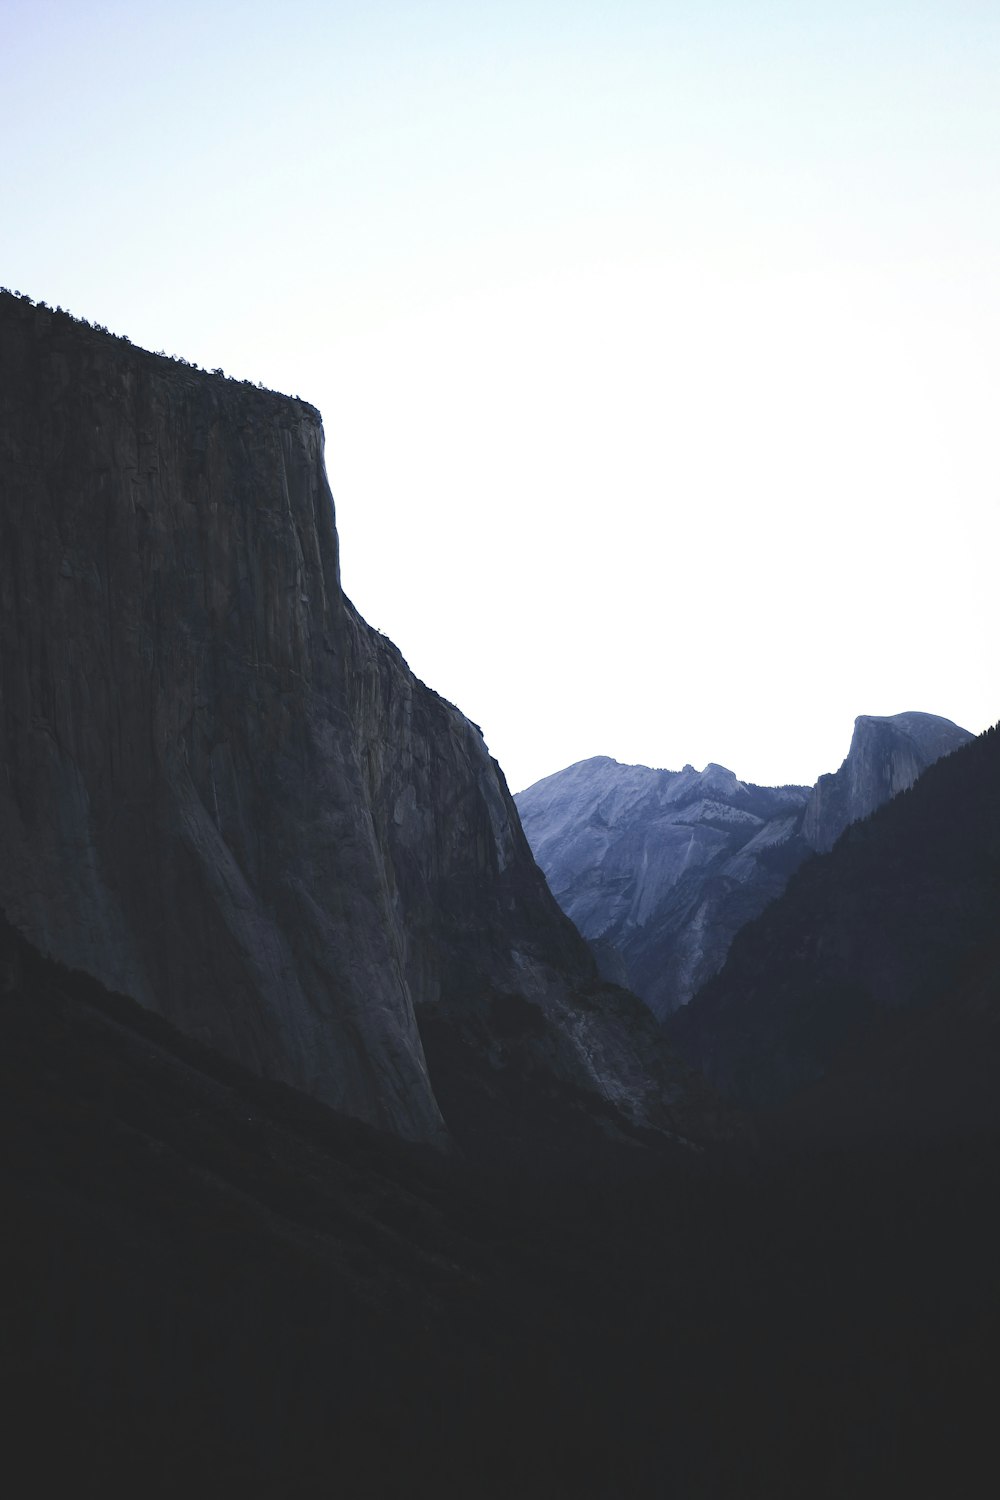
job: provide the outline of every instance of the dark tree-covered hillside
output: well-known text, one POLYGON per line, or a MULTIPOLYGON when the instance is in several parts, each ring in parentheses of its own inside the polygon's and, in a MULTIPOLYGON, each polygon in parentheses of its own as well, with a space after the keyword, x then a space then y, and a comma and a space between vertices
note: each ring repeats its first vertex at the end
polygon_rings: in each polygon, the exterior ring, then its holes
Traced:
POLYGON ((832 1109, 836 1078, 855 1078, 857 1119, 843 1097, 844 1129, 889 1128, 892 1098, 900 1121, 918 1129, 921 1119, 949 1132, 1000 1122, 1000 1092, 993 1088, 991 1066, 1000 1065, 1000 737, 995 728, 928 769, 914 786, 844 833, 830 853, 810 859, 791 880, 785 894, 739 934, 724 969, 667 1027, 674 1042, 732 1101, 770 1111, 829 1075, 825 1091, 832 1109), (872 1113, 876 1092, 885 1096, 881 1112, 872 1113))
POLYGON ((5 925, 0 928, 0 1262, 2 1473, 10 1494, 155 1497, 428 1496, 482 1500, 711 1500, 967 1493, 993 1453, 998 1173, 996 1135, 955 1149, 820 1151, 697 1163, 622 1144, 598 1161, 563 1141, 563 1169, 527 1175, 518 1150, 509 1172, 403 1145, 280 1085, 254 1078, 123 999, 41 958, 5 925))

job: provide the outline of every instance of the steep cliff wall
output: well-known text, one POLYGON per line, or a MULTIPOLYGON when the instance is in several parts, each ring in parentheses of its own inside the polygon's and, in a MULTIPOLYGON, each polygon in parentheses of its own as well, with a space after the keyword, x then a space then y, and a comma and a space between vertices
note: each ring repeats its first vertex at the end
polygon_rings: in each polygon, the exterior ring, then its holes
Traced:
POLYGON ((440 1129, 403 972, 401 948, 346 707, 345 610, 319 414, 305 404, 198 373, 5 296, 0 351, 3 504, 0 513, 0 841, 0 900, 16 924, 48 954, 92 974, 255 1069, 314 1092, 349 1111, 413 1136, 434 1136, 440 1129))
POLYGON ((698 1134, 700 1087, 675 1063, 634 998, 600 985, 586 945, 555 905, 531 857, 506 787, 476 728, 411 675, 397 649, 358 618, 340 590, 337 542, 318 413, 307 404, 207 375, 5 294, 0 297, 0 842, 0 906, 45 953, 97 977, 259 1072, 299 1086, 351 1113, 415 1138, 443 1137, 437 1098, 459 1047, 465 1071, 502 1081, 508 1107, 529 1073, 580 1090, 630 1124, 698 1134), (432 1086, 412 1002, 443 1058, 432 1086))
POLYGON ((911 786, 927 767, 972 739, 970 733, 946 719, 925 713, 908 712, 892 716, 858 716, 848 754, 837 772, 818 777, 806 810, 802 831, 810 847, 822 852, 830 850, 843 831, 852 823, 870 815, 885 802, 911 786))

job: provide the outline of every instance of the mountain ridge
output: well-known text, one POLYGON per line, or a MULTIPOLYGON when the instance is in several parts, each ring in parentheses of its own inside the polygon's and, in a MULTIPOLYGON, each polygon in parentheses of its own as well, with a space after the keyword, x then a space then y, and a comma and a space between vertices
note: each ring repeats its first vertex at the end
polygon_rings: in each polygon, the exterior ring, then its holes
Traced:
MULTIPOLYGON (((901 1087, 900 1121, 915 1131, 922 1110, 941 1115, 917 1084, 903 1089, 905 1069, 934 1093, 935 1048, 955 1059, 938 1070, 937 1087, 950 1101, 948 1109, 957 1122, 970 1117, 992 1093, 964 1098, 970 1079, 983 1071, 974 1046, 954 1050, 952 1031, 980 1037, 983 1058, 998 1058, 996 984, 1000 966, 996 937, 1000 897, 1000 735, 994 728, 932 764, 912 786, 848 827, 831 850, 818 852, 793 875, 784 894, 736 937, 724 966, 686 1009, 669 1019, 668 1034, 730 1098, 756 1110, 783 1109, 796 1093, 827 1078, 827 1111, 847 1136, 866 1119, 878 1120, 877 1098, 901 1087)), ((823 1114, 818 1095, 814 1106, 804 1100, 802 1118, 823 1114)))
MULTIPOLYGON (((796 1119, 836 1124, 743 1151, 747 1135, 635 997, 605 981, 532 860, 503 778, 473 725, 412 675, 396 647, 365 625, 342 594, 315 409, 207 376, 0 293, 0 891, 16 903, 20 926, 0 918, 0 1192, 5 1331, 0 1368, 7 1473, 17 1493, 177 1496, 412 1495, 632 1500, 870 1496, 975 1493, 995 1458, 997 1132, 996 940, 989 935, 960 983, 961 1036, 931 1004, 921 1036, 885 1036, 875 1054, 874 1089, 902 1057, 919 1097, 946 1036, 960 1083, 983 1089, 987 1107, 903 1142, 843 1133, 843 1090, 796 1119), (328 1069, 326 1100, 303 1090, 313 1068, 328 1069), (985 1010, 994 1043, 968 1064, 985 1010), (22 925, 90 971, 41 952, 22 925), (132 993, 113 993, 94 971, 123 975, 132 993)), ((721 767, 690 769, 672 804, 680 840, 760 839, 775 808, 721 767)), ((954 788, 895 850, 886 897, 902 905, 927 828, 965 860, 985 821, 966 797, 963 828, 949 815, 954 788)), ((881 816, 897 820, 951 769, 948 761, 800 872, 866 846, 881 816)), ((923 943, 971 910, 961 883, 946 877, 919 907, 923 943)), ((1000 846, 975 845, 976 920, 995 918, 1000 846)), ((846 1094, 871 1101, 873 1070, 858 1054, 846 1094)), ((787 838, 745 856, 779 872, 787 838)), ((1000 777, 973 756, 994 809, 1000 777)))
POLYGON ((931 760, 971 738, 966 730, 934 715, 909 712, 893 716, 858 716, 848 754, 837 772, 821 777, 814 786, 759 787, 712 761, 700 772, 688 764, 679 772, 618 763, 609 757, 592 757, 536 783, 515 798, 531 846, 559 901, 594 947, 603 972, 636 990, 660 1019, 687 1003, 721 965, 735 933, 782 891, 789 874, 816 848, 830 845, 846 826, 910 784, 931 760))

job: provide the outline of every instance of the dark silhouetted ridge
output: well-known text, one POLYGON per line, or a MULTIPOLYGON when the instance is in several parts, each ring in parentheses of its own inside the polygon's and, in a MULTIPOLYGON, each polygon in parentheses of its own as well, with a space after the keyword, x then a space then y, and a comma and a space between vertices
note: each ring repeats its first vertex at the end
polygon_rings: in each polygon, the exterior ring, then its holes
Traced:
POLYGON ((831 852, 809 860, 790 881, 785 894, 737 936, 724 969, 669 1026, 670 1036, 727 1096, 745 1106, 768 1110, 784 1104, 796 1091, 829 1076, 824 1095, 844 1130, 855 1133, 866 1119, 872 1129, 921 1129, 933 1136, 1000 1123, 998 1095, 984 1080, 1000 1061, 997 934, 1000 929, 1000 739, 995 728, 927 769, 916 784, 843 833, 831 852))

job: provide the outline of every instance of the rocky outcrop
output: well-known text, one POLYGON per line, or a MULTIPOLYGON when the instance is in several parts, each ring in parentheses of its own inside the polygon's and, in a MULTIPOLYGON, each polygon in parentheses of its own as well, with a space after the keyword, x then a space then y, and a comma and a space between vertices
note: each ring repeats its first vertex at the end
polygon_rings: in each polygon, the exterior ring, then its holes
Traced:
POLYGON ((809 800, 803 824, 803 835, 811 848, 823 852, 830 850, 843 831, 851 824, 867 816, 892 797, 909 788, 929 765, 968 742, 973 736, 949 720, 925 713, 909 712, 887 717, 864 715, 857 717, 849 753, 837 772, 820 776, 809 800))
POLYGON ((413 677, 395 645, 368 628, 348 606, 347 657, 351 717, 379 848, 383 851, 392 914, 402 938, 402 960, 436 1090, 448 1122, 483 1146, 501 1116, 506 1148, 537 1158, 561 1105, 579 1114, 581 1102, 620 1127, 658 1130, 687 1140, 729 1135, 733 1127, 702 1082, 672 1055, 646 1009, 629 993, 599 978, 592 954, 556 903, 532 855, 503 775, 476 729, 455 709, 413 677))
POLYGON ((461 1033, 481 1064, 507 1078, 519 1067, 584 1095, 632 1126, 698 1134, 688 1072, 643 1032, 647 1019, 635 1000, 598 986, 591 956, 551 898, 526 846, 508 791, 475 726, 412 676, 396 649, 359 619, 340 590, 337 541, 318 413, 305 403, 204 374, 6 294, 0 296, 0 734, 0 905, 42 951, 126 994, 257 1072, 302 1088, 347 1112, 412 1138, 441 1140, 445 1132, 414 1011, 415 1000, 435 1037, 461 1033))
POLYGON ((593 944, 604 972, 618 973, 661 1018, 685 1003, 721 964, 735 932, 782 889, 788 874, 808 852, 800 831, 809 791, 806 787, 761 788, 739 781, 733 773, 713 763, 700 772, 689 766, 678 772, 622 765, 606 757, 594 757, 533 785, 516 799, 527 836, 559 902, 593 944))
POLYGON ((622 765, 604 756, 581 762, 535 784, 516 798, 527 836, 559 902, 591 943, 604 972, 633 988, 661 1019, 685 1004, 721 966, 736 933, 783 891, 788 878, 813 849, 828 849, 846 827, 910 785, 925 768, 972 737, 950 721, 920 712, 884 718, 863 716, 857 719, 850 752, 837 773, 820 777, 815 787, 763 788, 739 781, 731 771, 711 763, 701 773, 688 766, 677 772, 622 765))
POLYGON ((17 926, 45 952, 137 1000, 252 1068, 315 1093, 351 1112, 412 1136, 433 1136, 442 1129, 423 1058, 347 707, 346 617, 319 415, 307 405, 187 369, 4 296, 2 352, 3 509, 0 518, 1 901, 17 926))

